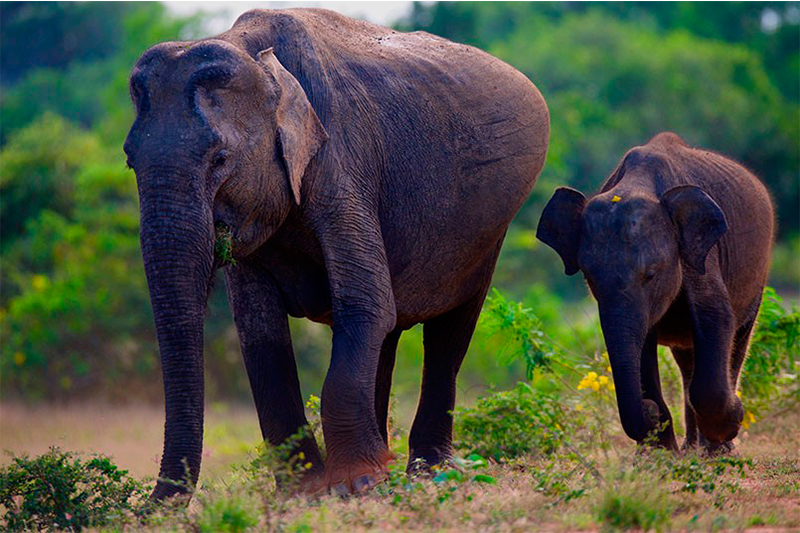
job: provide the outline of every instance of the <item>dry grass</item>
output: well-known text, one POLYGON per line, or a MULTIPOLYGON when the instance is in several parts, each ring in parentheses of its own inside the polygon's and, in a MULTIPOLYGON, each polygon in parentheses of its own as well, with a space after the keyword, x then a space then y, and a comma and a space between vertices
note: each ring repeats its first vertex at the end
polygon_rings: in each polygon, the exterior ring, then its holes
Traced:
MULTIPOLYGON (((625 439, 614 439, 614 453, 607 459, 598 454, 595 459, 604 481, 598 483, 581 464, 562 456, 554 462, 533 458, 510 465, 491 465, 481 472, 494 477, 496 484, 455 483, 453 492, 429 480, 419 481, 413 488, 383 487, 369 495, 343 500, 331 496, 318 499, 275 497, 266 492, 253 491, 229 465, 248 463, 258 436, 258 428, 253 408, 214 406, 207 410, 204 466, 201 489, 188 511, 164 517, 159 529, 216 529, 228 515, 213 504, 229 505, 258 521, 257 530, 314 531, 521 531, 538 530, 557 531, 609 529, 618 516, 631 511, 644 521, 653 516, 652 527, 663 530, 741 530, 759 527, 761 531, 800 530, 800 412, 790 412, 761 421, 738 441, 738 456, 753 460, 744 479, 730 472, 718 477, 715 492, 681 493, 680 483, 634 470, 631 464, 651 459, 635 455, 635 447, 625 439), (565 492, 537 490, 541 480, 552 481, 562 471, 570 488, 584 488, 584 492, 565 502, 565 492)), ((56 408, 1 405, 0 410, 0 447, 15 453, 40 454, 53 444, 63 449, 102 453, 112 456, 118 464, 136 476, 154 476, 161 445, 163 414, 158 407, 101 407, 92 405, 56 408)), ((396 475, 393 480, 399 484, 403 477, 396 475)))

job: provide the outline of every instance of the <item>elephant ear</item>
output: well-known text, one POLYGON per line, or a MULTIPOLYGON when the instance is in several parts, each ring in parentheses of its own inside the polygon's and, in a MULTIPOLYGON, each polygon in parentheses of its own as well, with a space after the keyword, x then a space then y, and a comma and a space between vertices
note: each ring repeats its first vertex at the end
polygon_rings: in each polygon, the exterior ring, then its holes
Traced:
POLYGON ((274 79, 278 85, 280 95, 276 114, 279 146, 287 171, 291 189, 296 203, 300 205, 300 191, 302 178, 308 164, 328 138, 326 132, 300 84, 295 77, 284 68, 275 55, 272 48, 257 53, 257 61, 274 79))
POLYGON ((704 191, 698 187, 690 185, 674 187, 665 192, 661 199, 678 230, 679 250, 682 258, 685 263, 701 274, 706 272, 705 264, 707 256, 710 250, 726 232, 728 227, 724 213, 716 202, 704 191))
POLYGON ((574 275, 578 270, 577 258, 580 240, 580 230, 582 215, 586 202, 585 196, 578 191, 567 187, 562 187, 557 189, 545 207, 540 219, 537 230, 537 238, 555 250, 560 256, 564 264, 566 275, 574 275))

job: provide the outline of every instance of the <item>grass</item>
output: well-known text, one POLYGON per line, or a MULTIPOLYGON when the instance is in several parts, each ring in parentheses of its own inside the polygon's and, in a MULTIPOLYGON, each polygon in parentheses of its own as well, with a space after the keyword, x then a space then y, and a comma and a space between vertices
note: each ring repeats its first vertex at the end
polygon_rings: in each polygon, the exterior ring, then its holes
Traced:
MULTIPOLYGON (((111 477, 116 465, 138 479, 156 474, 162 442, 163 409, 155 406, 115 407, 89 404, 57 407, 0 404, 0 449, 40 457, 22 458, 0 472, 0 526, 11 527, 3 515, 28 516, 38 528, 80 519, 80 523, 120 530, 263 531, 546 530, 550 531, 595 530, 742 530, 750 528, 800 529, 800 404, 797 396, 799 311, 784 309, 779 298, 768 292, 740 391, 749 415, 733 456, 709 458, 690 453, 678 456, 662 450, 638 449, 620 430, 609 361, 600 344, 592 341, 596 323, 550 338, 543 330, 554 331, 529 310, 494 293, 481 320, 486 339, 499 332, 512 339, 499 359, 523 361, 528 379, 509 391, 489 391, 476 400, 469 389, 460 389, 455 425, 460 469, 446 468, 431 478, 408 478, 404 471, 413 402, 402 401, 392 411, 391 449, 397 456, 388 480, 365 495, 344 500, 331 496, 307 498, 276 489, 275 476, 291 476, 284 463, 275 463, 281 448, 262 453, 254 408, 212 402, 206 409, 203 469, 190 506, 168 504, 142 518, 140 496, 154 480, 98 483, 88 467, 42 457, 52 445, 68 451, 97 452, 113 457, 114 463, 99 463, 111 477), (97 495, 95 509, 122 509, 111 516, 87 507, 80 498, 60 497, 60 515, 47 516, 49 499, 35 487, 57 485, 97 495)), ((673 413, 676 432, 681 437, 682 386, 677 367, 665 350, 658 351, 665 397, 673 413)), ((306 405, 313 426, 320 422, 317 398, 306 405)), ((398 390, 409 382, 398 378, 398 390)))
MULTIPOLYGON (((218 405, 208 408, 203 471, 197 493, 188 509, 159 513, 147 523, 150 530, 239 531, 251 530, 310 531, 492 530, 503 531, 544 530, 548 531, 637 529, 707 531, 721 529, 739 530, 754 527, 800 529, 800 412, 791 412, 761 420, 738 440, 738 462, 751 461, 742 478, 735 467, 714 474, 713 464, 704 459, 636 454, 636 446, 625 438, 616 424, 610 424, 607 451, 584 449, 580 458, 567 450, 550 456, 525 456, 499 463, 466 463, 465 474, 440 475, 437 480, 423 479, 408 480, 402 473, 402 459, 392 467, 391 480, 368 495, 344 500, 331 496, 313 500, 276 493, 269 483, 261 484, 241 466, 251 463, 259 434, 253 408, 218 405), (686 481, 669 476, 676 464, 689 465, 693 459, 716 484, 711 492, 682 490, 686 481)), ((157 458, 161 445, 163 414, 158 407, 101 407, 89 405, 54 408, 32 408, 15 405, 0 405, 0 447, 18 453, 40 454, 52 445, 87 452, 102 451, 135 476, 153 476, 157 470, 157 458)), ((139 530, 140 524, 122 522, 119 527, 139 530)))

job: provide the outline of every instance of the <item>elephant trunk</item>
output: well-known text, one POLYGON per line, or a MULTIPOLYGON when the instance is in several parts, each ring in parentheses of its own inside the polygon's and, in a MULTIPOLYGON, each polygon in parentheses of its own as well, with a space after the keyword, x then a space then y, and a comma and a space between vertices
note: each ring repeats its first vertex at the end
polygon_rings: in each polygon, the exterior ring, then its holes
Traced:
POLYGON ((150 498, 158 500, 188 491, 187 482, 194 486, 199 476, 202 448, 204 403, 203 352, 203 317, 213 271, 213 217, 201 192, 189 190, 195 181, 180 171, 162 172, 157 176, 146 176, 140 180, 141 244, 162 364, 166 416, 164 445, 158 482, 150 498))
POLYGON ((623 429, 630 438, 642 443, 650 432, 656 428, 655 420, 646 412, 643 396, 641 376, 641 359, 647 331, 644 319, 625 312, 605 309, 601 305, 600 310, 601 325, 609 355, 616 391, 617 404, 623 429))

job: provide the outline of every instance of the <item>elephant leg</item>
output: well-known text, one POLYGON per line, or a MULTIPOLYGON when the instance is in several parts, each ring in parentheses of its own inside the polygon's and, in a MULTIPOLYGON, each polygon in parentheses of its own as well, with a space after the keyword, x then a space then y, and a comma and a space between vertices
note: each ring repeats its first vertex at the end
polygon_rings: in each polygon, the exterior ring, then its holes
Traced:
POLYGON ((698 432, 695 417, 695 413, 689 398, 689 390, 692 378, 694 365, 694 353, 692 349, 674 348, 670 349, 678 365, 682 375, 684 399, 684 406, 686 433, 686 437, 682 447, 685 451, 698 445, 698 432))
MULTIPOLYGON (((273 445, 278 445, 307 425, 304 408, 291 341, 287 313, 278 288, 270 275, 242 262, 225 270, 228 295, 258 416, 263 438, 273 445)), ((309 434, 297 444, 293 454, 303 453, 306 461, 312 465, 305 477, 312 480, 324 471, 324 464, 313 435, 309 434)))
POLYGON ((655 331, 651 331, 646 338, 642 351, 642 357, 640 371, 645 408, 649 415, 657 419, 657 425, 664 427, 658 434, 657 446, 677 450, 677 445, 674 432, 673 421, 662 392, 658 365, 657 346, 657 336, 655 331))
POLYGON ((395 364, 396 351, 401 331, 396 329, 389 333, 384 340, 381 350, 376 378, 375 405, 376 416, 378 427, 384 442, 388 445, 388 416, 393 369, 395 364))
POLYGON ((741 401, 735 396, 731 382, 731 358, 734 336, 734 319, 727 292, 715 261, 709 256, 710 270, 701 278, 690 279, 688 294, 692 322, 695 360, 693 377, 689 388, 691 404, 696 414, 696 421, 700 432, 714 447, 734 438, 738 432, 744 413, 741 401))
POLYGON ((335 493, 341 495, 366 491, 381 481, 388 474, 387 464, 392 458, 377 421, 376 406, 376 381, 382 344, 389 332, 369 323, 369 318, 356 319, 351 317, 352 322, 334 320, 333 351, 331 363, 323 386, 321 415, 327 453, 325 485, 335 493))
POLYGON ((387 464, 392 458, 379 426, 376 414, 377 378, 383 343, 396 326, 395 300, 379 221, 374 213, 369 212, 370 207, 356 203, 330 219, 320 229, 319 238, 326 265, 332 300, 333 322, 333 343, 330 366, 322 389, 321 417, 327 452, 325 485, 337 494, 359 493, 368 490, 388 474, 387 464))
POLYGON ((748 317, 736 332, 734 339, 730 365, 730 377, 732 386, 735 390, 738 385, 739 376, 748 350, 750 337, 756 321, 762 298, 760 293, 755 300, 750 305, 748 309, 748 317))
POLYGON ((410 454, 408 466, 409 471, 418 469, 427 470, 429 467, 447 462, 452 456, 452 440, 453 418, 451 414, 455 404, 456 390, 456 378, 476 325, 488 287, 460 306, 444 314, 425 322, 423 327, 424 363, 420 399, 417 412, 411 429, 409 441, 410 454))
MULTIPOLYGON (((754 326, 761 300, 761 295, 759 295, 750 306, 749 313, 750 316, 741 327, 739 327, 734 336, 730 362, 730 378, 732 390, 736 390, 738 383, 739 377, 746 355, 749 343, 750 336, 754 326)), ((732 438, 720 443, 709 442, 701 436, 700 440, 706 451, 710 455, 717 455, 730 453, 736 448, 732 438)))

